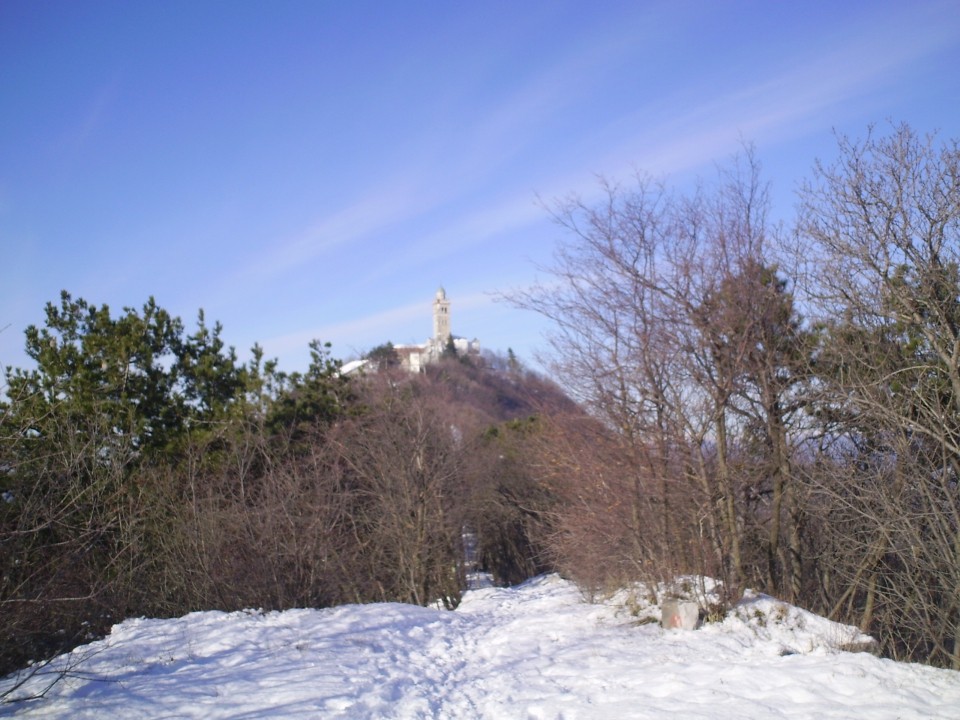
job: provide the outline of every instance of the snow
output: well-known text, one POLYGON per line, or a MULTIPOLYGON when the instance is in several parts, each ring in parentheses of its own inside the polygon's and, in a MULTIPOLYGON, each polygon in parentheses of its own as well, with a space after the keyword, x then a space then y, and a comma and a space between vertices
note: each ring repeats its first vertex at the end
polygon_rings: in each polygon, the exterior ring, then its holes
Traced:
MULTIPOLYGON (((665 630, 649 620, 660 615, 643 589, 589 605, 571 583, 551 574, 508 589, 489 587, 468 591, 456 612, 398 604, 353 605, 322 610, 200 612, 172 620, 130 619, 114 627, 110 636, 60 657, 43 671, 69 668, 69 675, 40 699, 0 705, 0 711, 26 718, 611 718, 960 718, 960 673, 839 651, 841 644, 866 641, 860 633, 762 595, 751 594, 721 622, 705 624, 695 631, 665 630)), ((16 692, 36 692, 49 677, 38 673, 16 692)), ((13 676, 0 681, 0 694, 13 683, 13 676)))

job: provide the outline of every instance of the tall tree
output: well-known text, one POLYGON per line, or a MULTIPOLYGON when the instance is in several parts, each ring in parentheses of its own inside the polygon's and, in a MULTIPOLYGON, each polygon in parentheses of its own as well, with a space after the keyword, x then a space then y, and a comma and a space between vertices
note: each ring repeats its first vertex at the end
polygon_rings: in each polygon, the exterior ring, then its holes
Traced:
POLYGON ((191 413, 192 420, 197 423, 207 423, 225 419, 234 403, 241 399, 244 382, 243 369, 238 363, 234 347, 227 348, 221 338, 222 326, 218 321, 211 329, 206 325, 204 311, 199 310, 196 331, 183 340, 177 350, 177 364, 174 369, 182 389, 182 396, 191 413))
POLYGON ((47 303, 45 327, 30 326, 26 331, 26 354, 37 364, 33 370, 12 369, 8 373, 8 396, 17 399, 14 415, 42 437, 44 419, 56 413, 74 418, 102 417, 115 434, 129 436, 139 448, 160 447, 179 427, 183 412, 174 395, 178 375, 164 367, 177 355, 182 329, 181 322, 159 307, 151 297, 140 312, 127 307, 119 318, 113 319, 107 306, 96 307, 63 291, 59 306, 47 303))
POLYGON ((26 353, 37 365, 32 370, 12 369, 7 372, 7 402, 0 410, 0 463, 3 489, 8 499, 0 510, 0 610, 23 642, 4 642, 4 650, 44 653, 44 647, 30 644, 31 632, 39 643, 85 631, 83 621, 97 626, 149 605, 150 582, 146 569, 156 560, 146 538, 163 522, 162 490, 152 486, 143 470, 159 464, 175 463, 189 428, 223 414, 239 390, 238 379, 242 373, 231 353, 224 353, 218 325, 211 334, 201 321, 197 334, 184 341, 182 323, 149 299, 140 310, 126 308, 116 317, 105 304, 98 307, 63 291, 59 304, 47 303, 45 326, 26 329, 26 353))
POLYGON ((285 381, 285 386, 273 405, 268 422, 275 431, 285 430, 299 436, 315 425, 329 423, 339 416, 351 397, 351 384, 349 379, 341 374, 341 362, 331 356, 331 345, 315 339, 309 344, 311 360, 306 373, 292 373, 285 381))

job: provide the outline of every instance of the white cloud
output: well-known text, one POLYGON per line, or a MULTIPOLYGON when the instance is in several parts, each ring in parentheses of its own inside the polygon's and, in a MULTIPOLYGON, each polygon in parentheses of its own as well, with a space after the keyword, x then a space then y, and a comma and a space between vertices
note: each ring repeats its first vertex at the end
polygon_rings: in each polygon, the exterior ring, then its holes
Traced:
MULTIPOLYGON (((414 303, 365 316, 313 327, 285 335, 267 339, 262 344, 268 356, 282 356, 306 348, 310 341, 317 339, 331 342, 341 350, 353 343, 366 341, 376 345, 393 337, 395 342, 405 342, 396 338, 398 330, 403 332, 415 322, 423 325, 423 340, 429 335, 430 321, 430 305, 428 301, 418 303, 414 303)), ((353 347, 353 350, 370 349, 366 348, 353 347)))
POLYGON ((390 187, 378 186, 346 207, 318 219, 295 236, 270 243, 266 249, 245 271, 250 274, 274 276, 313 260, 338 246, 363 240, 371 235, 428 209, 430 204, 411 185, 399 183, 390 187))
MULTIPOLYGON (((844 108, 867 111, 870 96, 880 92, 897 70, 958 41, 960 25, 948 22, 936 26, 936 12, 918 15, 912 12, 893 19, 883 18, 854 37, 842 37, 843 45, 823 53, 819 48, 809 48, 804 56, 790 58, 758 81, 754 79, 742 87, 720 87, 711 95, 706 87, 687 88, 662 101, 650 103, 616 119, 608 128, 608 134, 621 142, 612 142, 606 154, 597 160, 597 171, 617 178, 632 172, 635 167, 659 174, 675 174, 710 164, 739 150, 742 137, 749 141, 783 142, 815 130, 831 129, 839 120, 844 108)), ((577 187, 577 182, 568 182, 566 187, 577 187)))

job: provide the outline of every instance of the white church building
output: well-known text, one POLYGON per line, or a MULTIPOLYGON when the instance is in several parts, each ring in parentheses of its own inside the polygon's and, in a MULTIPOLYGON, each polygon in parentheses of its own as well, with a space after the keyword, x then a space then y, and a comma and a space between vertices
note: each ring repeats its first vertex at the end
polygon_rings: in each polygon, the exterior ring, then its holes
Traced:
MULTIPOLYGON (((475 355, 480 354, 480 344, 478 339, 469 340, 452 335, 451 323, 450 303, 442 286, 437 290, 433 303, 433 333, 431 338, 424 343, 395 345, 394 349, 400 359, 401 367, 412 373, 422 372, 428 365, 439 361, 451 342, 458 356, 475 355)), ((341 374, 348 375, 358 371, 375 371, 375 367, 366 358, 345 363, 341 369, 341 374)))
POLYGON ((450 302, 443 287, 437 290, 433 303, 433 336, 424 343, 399 345, 394 347, 400 359, 401 366, 411 372, 421 372, 427 365, 439 361, 451 340, 458 355, 471 355, 480 353, 480 342, 476 339, 470 340, 452 335, 451 328, 450 302))

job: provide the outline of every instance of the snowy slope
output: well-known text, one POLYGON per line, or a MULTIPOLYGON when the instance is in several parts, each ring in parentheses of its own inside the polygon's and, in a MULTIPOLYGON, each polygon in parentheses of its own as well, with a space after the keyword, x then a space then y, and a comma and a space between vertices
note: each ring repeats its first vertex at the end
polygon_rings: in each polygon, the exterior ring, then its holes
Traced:
MULTIPOLYGON (((575 586, 549 575, 512 589, 487 588, 468 592, 456 613, 392 603, 276 613, 196 613, 174 620, 134 619, 116 626, 110 636, 58 659, 75 664, 70 678, 55 686, 44 699, 0 707, 0 712, 30 718, 906 718, 960 718, 960 673, 882 660, 871 655, 839 652, 832 646, 855 639, 859 633, 762 596, 750 598, 723 622, 692 631, 664 631, 655 624, 636 623, 650 608, 626 610, 621 597, 604 604, 584 604, 575 586)), ((0 681, 0 693, 11 681, 0 681)))

